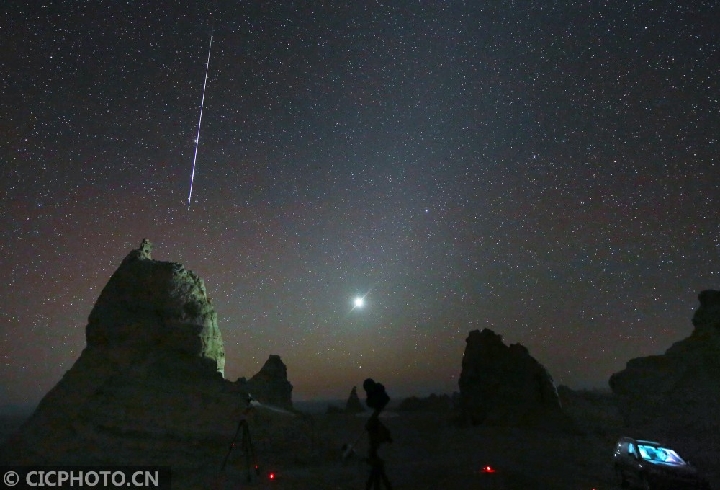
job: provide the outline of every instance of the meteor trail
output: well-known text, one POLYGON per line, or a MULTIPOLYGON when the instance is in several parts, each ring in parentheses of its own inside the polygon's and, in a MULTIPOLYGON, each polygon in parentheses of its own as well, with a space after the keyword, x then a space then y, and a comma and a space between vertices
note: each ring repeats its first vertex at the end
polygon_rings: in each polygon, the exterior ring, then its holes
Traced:
POLYGON ((214 32, 211 32, 206 68, 205 77, 203 86, 197 130, 197 134, 195 140, 195 147, 190 182, 190 186, 188 198, 188 207, 190 206, 193 187, 196 163, 199 143, 201 126, 206 88, 209 70, 209 65, 214 32))

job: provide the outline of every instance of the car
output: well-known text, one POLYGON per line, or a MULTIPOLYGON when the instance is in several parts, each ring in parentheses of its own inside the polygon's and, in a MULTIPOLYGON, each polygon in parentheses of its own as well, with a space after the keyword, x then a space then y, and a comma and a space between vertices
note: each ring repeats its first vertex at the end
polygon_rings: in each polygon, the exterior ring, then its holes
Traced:
POLYGON ((671 448, 658 442, 622 437, 617 442, 613 458, 614 471, 622 488, 638 488, 646 490, 665 489, 677 490, 684 489, 711 490, 708 482, 699 474, 698 470, 671 448))

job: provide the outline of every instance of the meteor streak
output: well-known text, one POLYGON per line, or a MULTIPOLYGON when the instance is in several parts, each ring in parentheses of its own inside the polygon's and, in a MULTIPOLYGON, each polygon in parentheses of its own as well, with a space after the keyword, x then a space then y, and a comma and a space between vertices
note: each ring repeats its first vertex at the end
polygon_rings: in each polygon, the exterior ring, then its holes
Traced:
POLYGON ((190 182, 190 186, 188 198, 188 207, 190 207, 193 188, 194 179, 198 150, 204 103, 206 87, 208 78, 210 58, 214 32, 211 32, 206 68, 205 77, 203 86, 197 130, 197 134, 195 140, 195 147, 190 182))

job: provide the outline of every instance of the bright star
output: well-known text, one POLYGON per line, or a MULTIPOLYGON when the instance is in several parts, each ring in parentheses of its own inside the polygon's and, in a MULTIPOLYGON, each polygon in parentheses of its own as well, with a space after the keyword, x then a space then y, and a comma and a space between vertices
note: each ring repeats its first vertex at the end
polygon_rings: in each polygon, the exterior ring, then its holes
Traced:
POLYGON ((364 305, 364 297, 355 297, 354 300, 353 305, 354 303, 354 308, 362 308, 364 305))

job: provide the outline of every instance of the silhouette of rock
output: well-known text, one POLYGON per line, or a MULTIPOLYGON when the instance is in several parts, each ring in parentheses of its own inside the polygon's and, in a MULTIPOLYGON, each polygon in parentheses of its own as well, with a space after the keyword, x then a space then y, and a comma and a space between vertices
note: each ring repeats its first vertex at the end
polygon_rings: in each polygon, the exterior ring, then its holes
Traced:
POLYGON ((287 368, 281 359, 279 355, 270 355, 268 359, 259 372, 248 381, 242 378, 237 382, 242 386, 244 381, 244 390, 250 393, 259 402, 289 410, 293 410, 292 399, 292 391, 293 387, 287 378, 287 368))
MULTIPOLYGON (((243 410, 247 408, 247 394, 223 378, 225 356, 216 313, 200 278, 179 264, 152 260, 150 242, 144 240, 139 249, 131 251, 109 280, 92 309, 86 329, 86 346, 73 366, 45 396, 34 413, 0 450, 0 462, 8 464, 57 465, 167 465, 173 467, 173 488, 206 488, 205 483, 192 482, 210 474, 215 476, 243 410), (178 482, 174 476, 185 474, 178 482)), ((273 387, 280 371, 284 382, 283 401, 288 401, 290 392, 286 369, 277 356, 273 356, 252 382, 254 388, 263 384, 273 387)), ((272 414, 258 414, 265 424, 255 424, 256 435, 271 425, 272 414)), ((266 437, 269 445, 280 443, 277 437, 266 437)))
POLYGON ((698 297, 700 304, 692 319, 694 329, 690 336, 672 345, 664 354, 632 359, 626 364, 626 368, 610 377, 609 384, 618 399, 619 408, 627 425, 647 438, 679 441, 679 450, 684 448, 692 454, 694 459, 701 459, 714 452, 715 461, 720 460, 720 444, 716 435, 720 433, 720 332, 720 291, 708 290, 700 293, 698 297))
POLYGON ((293 385, 288 381, 287 374, 287 368, 279 355, 270 355, 268 359, 258 373, 253 376, 250 380, 244 377, 238 378, 227 390, 235 393, 250 394, 253 399, 263 404, 270 405, 287 410, 293 410, 292 399, 292 393, 293 385))
POLYGON ((412 396, 405 399, 398 406, 397 411, 427 411, 439 413, 451 411, 454 405, 453 400, 450 396, 445 394, 441 395, 432 394, 427 397, 423 398, 412 396))
POLYGON ((720 291, 714 290, 705 290, 700 293, 698 297, 700 302, 700 306, 694 314, 692 322, 696 329, 710 333, 716 333, 720 334, 720 291))
POLYGON ((462 363, 462 370, 459 382, 460 394, 460 409, 463 418, 472 424, 501 425, 528 425, 532 426, 554 424, 563 418, 558 396, 551 377, 545 368, 529 354, 528 350, 520 344, 504 345, 501 336, 489 329, 481 331, 475 330, 469 333, 462 363))
POLYGON ((345 412, 353 414, 356 413, 360 413, 365 411, 364 407, 357 393, 355 385, 352 389, 350 394, 346 403, 345 412))

